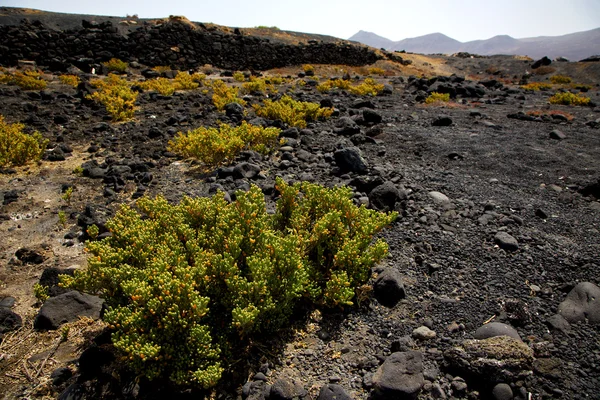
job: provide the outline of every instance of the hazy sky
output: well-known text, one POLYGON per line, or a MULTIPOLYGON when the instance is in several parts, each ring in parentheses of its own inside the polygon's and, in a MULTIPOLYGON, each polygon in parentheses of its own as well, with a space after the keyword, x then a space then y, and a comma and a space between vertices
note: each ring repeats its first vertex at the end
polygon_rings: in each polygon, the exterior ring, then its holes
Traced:
POLYGON ((193 21, 214 23, 233 27, 276 26, 281 29, 330 35, 346 39, 360 30, 373 32, 392 40, 398 40, 436 32, 440 32, 460 41, 487 39, 498 34, 507 34, 516 38, 539 36, 554 36, 593 29, 600 27, 600 0, 417 0, 404 1, 362 0, 304 0, 296 1, 274 0, 210 0, 206 1, 152 0, 0 0, 0 6, 28 7, 50 11, 121 16, 137 14, 141 18, 166 17, 170 15, 184 15, 193 21))

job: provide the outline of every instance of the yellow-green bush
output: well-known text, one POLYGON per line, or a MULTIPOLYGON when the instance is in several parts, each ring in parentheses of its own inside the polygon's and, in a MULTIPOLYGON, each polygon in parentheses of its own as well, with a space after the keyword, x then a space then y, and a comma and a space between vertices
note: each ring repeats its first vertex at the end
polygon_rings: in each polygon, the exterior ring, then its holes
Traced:
POLYGON ((173 80, 167 78, 161 77, 150 79, 136 84, 142 88, 142 89, 155 91, 165 96, 170 96, 175 92, 176 88, 175 84, 174 84, 173 80))
POLYGON ((215 80, 212 84, 213 94, 212 99, 214 104, 219 111, 223 111, 226 105, 232 103, 237 103, 245 106, 247 102, 238 97, 238 88, 232 87, 228 87, 224 81, 220 80, 215 80))
POLYGON ((276 128, 265 128, 249 124, 244 121, 239 127, 233 127, 227 124, 221 124, 219 128, 201 127, 186 133, 180 132, 176 138, 169 142, 169 150, 186 158, 190 157, 197 159, 210 166, 215 166, 232 162, 241 151, 246 149, 253 150, 266 154, 271 151, 276 144, 280 130, 276 128))
POLYGON ((448 102, 450 99, 450 94, 446 93, 444 93, 432 92, 425 100, 426 105, 427 104, 431 104, 443 102, 448 102))
POLYGON ((322 83, 317 86, 317 90, 322 93, 324 93, 328 92, 332 89, 334 88, 338 88, 343 90, 347 90, 351 87, 351 83, 349 80, 339 79, 331 79, 322 83))
POLYGON ((108 72, 115 72, 124 73, 128 67, 128 63, 116 58, 113 58, 108 61, 102 63, 108 70, 108 72))
POLYGON ((0 83, 5 83, 19 86, 22 90, 41 90, 45 89, 47 85, 46 81, 42 79, 40 72, 32 70, 27 70, 22 72, 18 71, 12 72, 4 72, 4 74, 0 75, 0 83))
POLYGON ((372 68, 368 68, 368 73, 371 75, 378 75, 382 76, 385 75, 386 71, 384 69, 376 67, 370 67, 372 68))
POLYGON ((375 80, 371 78, 366 78, 363 83, 355 86, 351 86, 349 89, 351 93, 358 95, 365 96, 365 95, 376 96, 383 91, 385 85, 381 84, 377 84, 375 80))
POLYGON ((94 100, 104 105, 107 111, 111 116, 114 121, 124 121, 133 118, 136 109, 135 102, 139 93, 131 90, 129 82, 115 74, 111 74, 103 80, 97 79, 90 81, 90 83, 101 90, 87 96, 87 98, 94 100))
POLYGON ((59 78, 60 82, 66 85, 73 86, 71 87, 77 88, 80 82, 81 81, 79 77, 75 75, 61 75, 57 78, 59 78))
POLYGON ((263 117, 274 120, 279 120, 291 126, 303 128, 306 127, 306 122, 327 118, 333 113, 333 109, 320 107, 320 105, 316 103, 296 101, 288 96, 283 96, 280 100, 276 101, 266 99, 263 106, 256 104, 253 106, 257 115, 263 117))
POLYGON ((310 74, 314 74, 315 70, 314 66, 310 64, 304 64, 303 66, 302 64, 302 69, 305 73, 310 74))
POLYGON ((25 165, 27 162, 40 160, 47 146, 48 140, 43 139, 37 131, 30 135, 23 132, 24 125, 18 123, 12 124, 5 122, 4 117, 0 114, 0 167, 25 165))
POLYGON ((557 93, 551 97, 549 99, 550 104, 573 105, 577 106, 582 105, 587 105, 591 102, 591 98, 575 94, 568 92, 563 92, 561 93, 557 93))
POLYGON ((521 85, 521 88, 525 90, 538 91, 544 91, 549 90, 553 87, 550 84, 537 82, 534 82, 523 85, 521 85))
POLYGON ((261 78, 251 77, 249 81, 242 84, 242 92, 249 94, 264 94, 265 92, 276 93, 277 91, 274 84, 269 80, 265 78, 261 78))
POLYGON ((221 192, 211 198, 184 198, 179 205, 171 205, 163 197, 139 199, 137 203, 138 212, 125 205, 106 225, 113 235, 101 241, 88 243, 88 268, 69 276, 61 276, 62 285, 102 296, 109 307, 103 318, 112 330, 112 341, 138 373, 151 379, 164 376, 177 384, 189 384, 209 388, 217 383, 224 369, 232 364, 232 354, 261 334, 274 331, 289 324, 289 317, 301 297, 323 306, 351 304, 357 288, 368 280, 372 266, 387 254, 387 245, 381 238, 372 244, 373 237, 398 216, 394 213, 386 214, 353 205, 350 188, 327 189, 307 182, 290 186, 278 178, 276 186, 281 195, 274 215, 268 214, 262 190, 253 185, 248 192, 237 192, 235 201, 227 204, 221 192))
POLYGON ((206 77, 202 74, 197 74, 191 75, 186 72, 178 72, 174 79, 174 83, 178 91, 179 90, 191 90, 195 89, 199 87, 199 81, 201 81, 206 77))
POLYGON ((572 82, 572 80, 570 77, 561 75, 555 75, 550 77, 550 81, 554 84, 568 84, 572 82))
POLYGON ((244 82, 246 79, 243 73, 239 71, 236 71, 233 75, 234 80, 238 82, 244 82))

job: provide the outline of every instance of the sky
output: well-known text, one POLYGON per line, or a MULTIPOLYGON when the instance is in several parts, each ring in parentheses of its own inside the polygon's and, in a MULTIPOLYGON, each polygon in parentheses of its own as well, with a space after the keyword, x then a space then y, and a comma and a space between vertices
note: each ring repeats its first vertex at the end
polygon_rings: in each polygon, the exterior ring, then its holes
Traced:
POLYGON ((102 15, 121 16, 137 14, 141 18, 163 18, 172 15, 182 15, 193 21, 206 22, 235 27, 276 26, 283 30, 287 30, 328 35, 346 39, 361 30, 372 32, 395 41, 437 32, 443 33, 461 42, 488 38, 505 34, 518 38, 541 36, 554 36, 600 28, 600 0, 424 0, 396 1, 370 0, 306 0, 296 1, 274 0, 200 0, 192 1, 167 0, 0 0, 0 6, 26 7, 50 11, 102 15))

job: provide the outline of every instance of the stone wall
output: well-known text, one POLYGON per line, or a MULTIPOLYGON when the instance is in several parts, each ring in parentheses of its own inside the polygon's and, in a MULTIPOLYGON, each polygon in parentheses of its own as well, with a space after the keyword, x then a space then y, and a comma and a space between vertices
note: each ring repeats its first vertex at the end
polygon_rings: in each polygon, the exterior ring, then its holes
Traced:
POLYGON ((146 24, 130 31, 121 29, 110 22, 96 23, 83 20, 80 29, 62 31, 50 29, 38 21, 30 22, 26 21, 14 26, 0 26, 0 65, 9 66, 16 65, 19 60, 32 60, 55 71, 63 71, 72 64, 86 70, 91 66, 115 57, 128 62, 135 61, 147 66, 168 65, 182 70, 209 64, 221 68, 235 70, 262 70, 306 63, 325 64, 366 65, 374 62, 379 58, 373 51, 365 47, 344 42, 334 43, 311 41, 307 44, 290 45, 252 36, 243 35, 239 30, 229 33, 175 20, 156 25, 146 24))

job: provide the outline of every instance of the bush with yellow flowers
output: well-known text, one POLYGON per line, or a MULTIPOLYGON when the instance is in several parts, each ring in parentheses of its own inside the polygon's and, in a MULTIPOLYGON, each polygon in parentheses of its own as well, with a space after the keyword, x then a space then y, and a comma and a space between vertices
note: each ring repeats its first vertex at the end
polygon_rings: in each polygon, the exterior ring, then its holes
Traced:
POLYGON ((23 165, 31 161, 38 161, 42 156, 49 141, 44 139, 37 131, 30 135, 23 132, 24 125, 18 123, 12 124, 5 122, 4 117, 0 114, 0 167, 9 166, 18 166, 23 165))
POLYGON ((450 94, 448 93, 444 93, 432 92, 425 100, 426 105, 427 104, 432 104, 448 102, 450 99, 450 94))
POLYGON ((588 105, 592 100, 588 97, 576 94, 569 92, 559 92, 549 98, 550 104, 571 105, 578 106, 583 106, 588 105))
POLYGON ((322 93, 326 93, 335 88, 341 89, 343 90, 347 90, 352 86, 350 81, 348 80, 341 79, 337 78, 339 79, 331 79, 322 83, 317 86, 317 90, 322 93))
POLYGON ((194 158, 211 167, 232 162, 242 150, 254 150, 266 155, 276 146, 280 129, 256 126, 243 121, 240 126, 233 127, 227 124, 221 124, 219 128, 201 127, 186 133, 179 132, 175 139, 169 142, 168 150, 187 158, 194 158))
POLYGON ((333 108, 323 108, 317 103, 297 101, 286 95, 279 100, 275 101, 266 98, 262 107, 258 104, 253 105, 255 111, 258 116, 274 120, 280 120, 288 125, 305 129, 307 121, 313 121, 329 117, 333 112, 333 108))
POLYGON ((232 103, 236 103, 240 104, 245 107, 246 101, 238 97, 238 88, 234 87, 228 87, 223 80, 215 80, 212 84, 213 94, 212 99, 215 106, 219 111, 223 111, 226 105, 232 103))
POLYGON ((350 92, 357 95, 366 96, 364 95, 376 96, 382 92, 384 88, 384 84, 378 84, 374 79, 370 78, 366 78, 361 84, 349 87, 350 92))
POLYGON ((102 296, 109 307, 104 318, 112 330, 112 341, 138 373, 151 379, 165 377, 178 384, 210 388, 218 382, 237 345, 248 344, 260 334, 276 331, 288 323, 290 315, 302 297, 322 306, 335 306, 351 304, 357 288, 369 279, 371 267, 386 255, 387 245, 381 239, 373 243, 373 236, 396 218, 396 213, 386 214, 354 205, 349 188, 328 189, 306 182, 290 186, 278 178, 276 186, 281 195, 274 214, 267 213, 263 193, 255 185, 247 192, 238 191, 235 202, 227 203, 222 192, 210 198, 185 198, 177 205, 169 204, 163 197, 139 199, 137 205, 139 212, 125 205, 106 225, 113 235, 101 241, 88 243, 88 269, 77 271, 73 277, 61 276, 62 285, 102 296))
POLYGON ((74 88, 78 88, 77 87, 81 81, 79 77, 75 75, 61 75, 58 77, 61 83, 70 86, 74 88))
POLYGON ((42 77, 41 73, 37 71, 33 70, 26 70, 22 72, 19 71, 11 72, 6 71, 0 74, 0 83, 10 84, 19 86, 22 90, 41 90, 46 89, 47 83, 42 77))
POLYGON ((128 67, 128 63, 116 58, 113 58, 106 62, 103 62, 102 65, 106 67, 108 71, 109 72, 113 72, 124 73, 128 67))
POLYGON ((90 83, 95 87, 100 89, 96 92, 86 96, 87 98, 94 100, 104 105, 107 111, 111 116, 114 121, 125 121, 133 118, 136 109, 135 102, 139 93, 132 90, 128 81, 115 74, 110 74, 104 80, 98 79, 91 80, 90 83))

